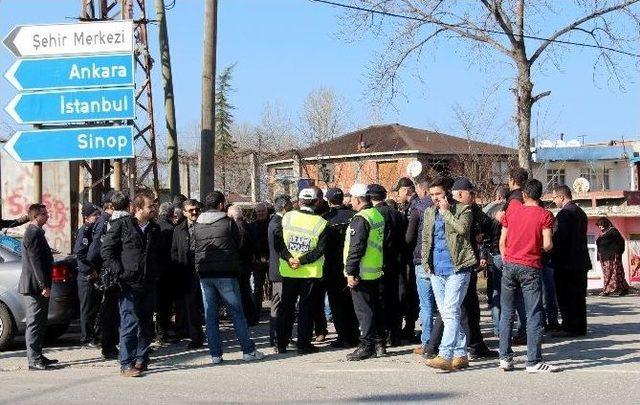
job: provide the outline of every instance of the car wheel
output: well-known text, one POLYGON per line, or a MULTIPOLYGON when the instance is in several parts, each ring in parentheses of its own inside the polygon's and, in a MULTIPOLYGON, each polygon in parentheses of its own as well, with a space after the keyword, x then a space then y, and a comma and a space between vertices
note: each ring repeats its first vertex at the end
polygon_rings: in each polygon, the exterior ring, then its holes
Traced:
POLYGON ((48 342, 52 342, 56 340, 60 337, 65 333, 66 333, 70 325, 68 324, 47 325, 45 339, 48 342))
POLYGON ((3 350, 9 346, 12 342, 15 335, 15 324, 12 316, 7 306, 0 302, 0 350, 3 350))

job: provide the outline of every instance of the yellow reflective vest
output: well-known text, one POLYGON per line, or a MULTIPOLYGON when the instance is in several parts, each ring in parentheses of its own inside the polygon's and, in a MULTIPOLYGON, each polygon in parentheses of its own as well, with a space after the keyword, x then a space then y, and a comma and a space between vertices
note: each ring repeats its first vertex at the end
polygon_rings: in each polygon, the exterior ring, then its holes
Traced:
MULTIPOLYGON (((375 280, 379 278, 383 275, 382 266, 383 268, 383 251, 384 229, 385 225, 384 218, 378 210, 372 207, 361 211, 355 214, 355 216, 361 216, 369 223, 370 227, 367 244, 364 256, 360 259, 359 277, 363 280, 375 280)), ((346 235, 344 249, 344 260, 345 266, 349 251, 351 235, 351 227, 348 228, 346 235)))
MULTIPOLYGON (((318 215, 307 214, 297 211, 290 211, 283 216, 282 224, 284 244, 294 258, 298 258, 315 249, 318 243, 320 236, 327 225, 327 221, 318 215)), ((292 269, 286 261, 280 259, 279 264, 279 272, 283 277, 296 278, 321 278, 323 274, 324 254, 321 258, 312 263, 305 264, 296 269, 292 269)))

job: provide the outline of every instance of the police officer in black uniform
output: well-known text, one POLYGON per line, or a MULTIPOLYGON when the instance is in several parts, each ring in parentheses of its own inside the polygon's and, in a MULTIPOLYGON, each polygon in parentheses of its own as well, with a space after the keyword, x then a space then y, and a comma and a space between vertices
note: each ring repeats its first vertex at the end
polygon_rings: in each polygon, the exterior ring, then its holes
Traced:
MULTIPOLYGON (((114 360, 118 358, 118 354, 117 345, 119 341, 119 327, 120 321, 118 304, 119 290, 119 286, 111 286, 107 288, 103 285, 103 290, 98 317, 98 322, 101 338, 102 355, 105 360, 114 360)), ((86 259, 90 263, 96 271, 100 273, 104 272, 103 265, 103 260, 100 252, 104 235, 107 230, 109 219, 116 208, 113 205, 110 200, 115 193, 112 189, 103 196, 103 213, 94 224, 86 259)), ((120 210, 128 210, 129 207, 116 207, 120 210)))
POLYGON ((397 346, 401 345, 402 316, 399 293, 401 272, 403 263, 404 238, 406 228, 402 214, 385 202, 387 194, 386 188, 378 184, 372 184, 368 186, 367 193, 373 205, 382 215, 385 221, 384 243, 383 248, 384 255, 383 296, 383 314, 386 336, 386 343, 391 346, 397 346))
POLYGON ((78 271, 77 278, 78 295, 80 306, 80 327, 81 331, 80 344, 86 348, 93 348, 97 346, 98 336, 95 336, 95 325, 99 307, 101 295, 95 284, 98 280, 98 273, 91 262, 87 261, 87 255, 91 241, 93 231, 93 227, 100 214, 100 209, 96 206, 87 202, 82 207, 83 224, 77 231, 73 252, 76 256, 77 266, 78 271))
POLYGON ((355 212, 343 205, 343 191, 339 188, 329 188, 325 195, 330 210, 322 217, 328 221, 327 234, 327 248, 325 254, 325 259, 323 275, 327 290, 333 322, 338 336, 336 341, 331 343, 331 347, 342 348, 355 347, 358 343, 359 335, 358 324, 351 296, 344 273, 344 267, 343 250, 346 230, 355 212))

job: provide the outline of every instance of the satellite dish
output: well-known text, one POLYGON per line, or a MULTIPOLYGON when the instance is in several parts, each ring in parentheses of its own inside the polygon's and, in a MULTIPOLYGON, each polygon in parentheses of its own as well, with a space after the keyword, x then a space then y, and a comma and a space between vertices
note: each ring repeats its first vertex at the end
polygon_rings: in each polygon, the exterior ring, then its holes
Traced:
POLYGON ((566 147, 567 145, 565 141, 561 140, 556 140, 555 143, 555 147, 566 147))
POLYGON ((582 146, 580 142, 580 141, 574 139, 567 142, 566 145, 568 147, 578 147, 582 146))
POLYGON ((546 139, 539 142, 539 147, 542 148, 550 148, 554 147, 554 142, 550 140, 546 139))
POLYGON ((410 177, 414 178, 420 175, 422 171, 423 167, 421 163, 419 161, 415 160, 415 161, 410 162, 407 167, 407 173, 410 177))
POLYGON ((573 183, 573 189, 576 193, 580 194, 587 193, 590 189, 590 183, 587 179, 583 177, 578 177, 573 183))

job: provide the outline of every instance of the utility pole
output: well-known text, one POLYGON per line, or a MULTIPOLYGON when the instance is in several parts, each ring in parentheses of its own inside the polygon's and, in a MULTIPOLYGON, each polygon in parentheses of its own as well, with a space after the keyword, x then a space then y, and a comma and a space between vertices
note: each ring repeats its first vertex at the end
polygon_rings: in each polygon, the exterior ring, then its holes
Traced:
POLYGON ((215 188, 214 181, 214 168, 215 134, 214 130, 215 120, 215 86, 216 64, 217 20, 217 0, 205 0, 204 37, 202 88, 201 131, 200 163, 199 167, 200 193, 200 200, 204 200, 205 196, 215 188))
POLYGON ((172 197, 180 194, 180 182, 178 148, 173 85, 168 34, 164 0, 155 0, 157 19, 159 23, 159 41, 164 92, 165 115, 167 132, 167 142, 166 146, 169 169, 169 183, 170 193, 172 197))

